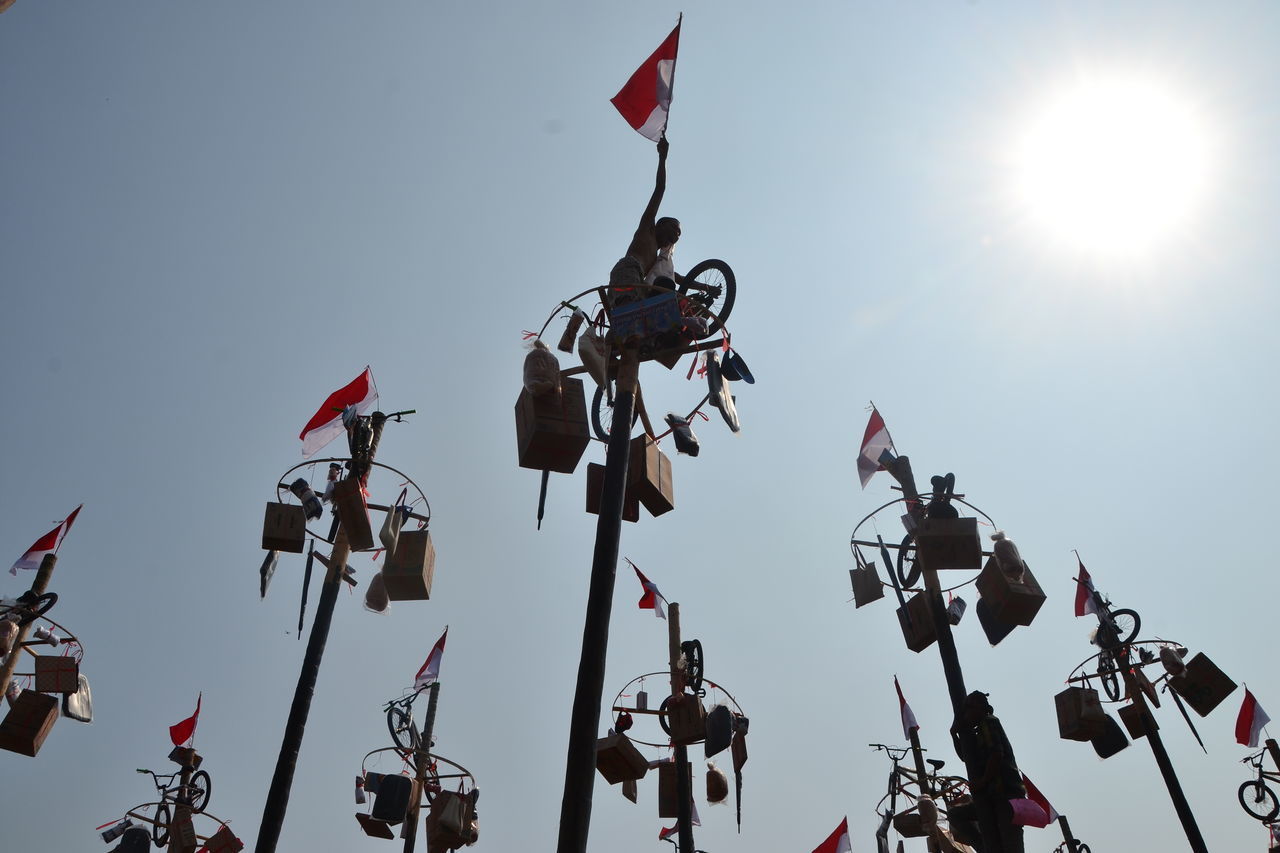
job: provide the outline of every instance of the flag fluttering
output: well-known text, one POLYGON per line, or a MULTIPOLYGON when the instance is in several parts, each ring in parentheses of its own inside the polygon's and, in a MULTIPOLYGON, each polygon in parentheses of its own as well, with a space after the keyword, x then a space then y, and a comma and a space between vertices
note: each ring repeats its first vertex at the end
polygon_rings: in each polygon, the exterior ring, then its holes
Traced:
POLYGON ((660 592, 655 584, 646 577, 631 561, 627 560, 637 575, 644 591, 643 595, 638 604, 639 609, 654 609, 656 617, 666 619, 665 609, 666 599, 660 592))
POLYGON ((1255 748, 1259 745, 1261 730, 1271 720, 1251 692, 1246 686, 1243 702, 1237 718, 1235 730, 1236 739, 1239 744, 1255 748))
POLYGON ((331 394, 303 428, 299 436, 303 443, 302 453, 304 457, 312 456, 345 431, 342 411, 352 406, 357 414, 363 414, 379 399, 370 368, 366 366, 365 370, 350 383, 331 394))
POLYGON ((829 837, 812 852, 815 853, 852 853, 852 849, 848 829, 847 816, 829 837))
MULTIPOLYGON (((660 829, 659 836, 659 840, 666 840, 678 834, 679 825, 678 823, 670 827, 660 829)), ((696 804, 691 798, 690 802, 691 812, 691 824, 694 826, 701 826, 700 817, 697 811, 696 804)))
POLYGON ((1026 790, 1027 798, 1031 800, 1041 807, 1048 817, 1049 822, 1056 821, 1060 816, 1047 799, 1023 772, 1022 777, 1023 784, 1026 790))
POLYGON ((426 660, 415 676, 414 687, 419 690, 428 687, 431 683, 438 681, 441 662, 446 641, 448 626, 431 650, 426 660))
POLYGON ((1095 588, 1090 575, 1077 555, 1079 571, 1079 575, 1077 579, 1077 592, 1075 600, 1075 616, 1079 617, 1089 614, 1097 614, 1097 607, 1093 597, 1095 588))
POLYGON ((81 504, 52 530, 38 539, 10 568, 10 574, 16 576, 19 569, 30 570, 37 570, 46 555, 51 553, 55 555, 65 536, 70 529, 83 505, 81 504))
POLYGON ((861 486, 865 489, 870 479, 877 471, 885 470, 884 463, 893 459, 894 445, 879 411, 873 406, 871 415, 865 431, 857 463, 861 486))
POLYGON ((175 747, 190 746, 193 740, 201 709, 202 697, 202 691, 198 696, 197 704, 194 714, 169 728, 170 737, 175 747))
POLYGON ((900 705, 900 711, 904 734, 904 737, 910 739, 912 730, 919 730, 919 725, 911 708, 905 699, 896 674, 894 680, 895 689, 897 693, 900 705))
POLYGON ((657 142, 665 133, 674 83, 674 73, 679 43, 680 22, 653 54, 637 69, 611 102, 632 128, 652 141, 657 142))

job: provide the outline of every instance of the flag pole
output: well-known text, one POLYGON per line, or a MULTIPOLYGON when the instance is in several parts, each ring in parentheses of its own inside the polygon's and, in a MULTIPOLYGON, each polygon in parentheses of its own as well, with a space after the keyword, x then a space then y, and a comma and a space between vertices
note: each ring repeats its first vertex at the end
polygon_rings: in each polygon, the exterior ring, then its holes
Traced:
MULTIPOLYGON (((694 841, 692 831, 692 794, 687 745, 679 744, 674 747, 677 798, 678 804, 678 853, 694 853, 694 841)), ((673 710, 676 701, 689 701, 684 692, 684 674, 680 667, 681 647, 680 614, 678 602, 669 602, 667 609, 668 613, 670 678, 673 710)))
POLYGON ((426 780, 430 765, 430 753, 440 685, 438 680, 432 682, 429 688, 428 706, 423 731, 420 735, 420 741, 414 753, 414 762, 417 796, 411 802, 404 821, 404 840, 403 853, 414 853, 422 795, 422 787, 426 780))
MULTIPOLYGON (((6 694, 18 662, 22 647, 32 623, 20 626, 12 644, 12 650, 5 658, 0 670, 0 695, 6 694)), ((37 571, 36 577, 30 589, 31 593, 37 596, 42 595, 47 591, 48 584, 57 561, 56 553, 51 552, 44 555, 37 571)))

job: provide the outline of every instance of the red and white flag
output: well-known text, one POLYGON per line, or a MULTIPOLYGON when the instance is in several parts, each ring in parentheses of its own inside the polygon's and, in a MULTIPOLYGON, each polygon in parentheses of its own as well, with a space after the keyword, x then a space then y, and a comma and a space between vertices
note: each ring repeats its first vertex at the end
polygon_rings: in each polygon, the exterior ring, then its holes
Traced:
POLYGON ((655 584, 648 579, 631 561, 626 560, 632 567, 641 582, 644 593, 638 604, 639 609, 654 609, 656 617, 666 619, 665 609, 666 599, 660 592, 655 584))
POLYGON ((1060 816, 1058 812, 1054 809, 1047 799, 1023 772, 1022 779, 1027 794, 1027 798, 1031 800, 1041 807, 1047 815, 1049 822, 1056 821, 1060 816))
POLYGON ((1235 731, 1236 739, 1239 744, 1254 747, 1259 746, 1261 730, 1271 720, 1251 692, 1246 686, 1244 698, 1236 723, 1235 731))
POLYGON ((1280 824, 1272 824, 1269 828, 1269 845, 1268 849, 1280 849, 1280 824))
POLYGON ((852 853, 851 845, 846 817, 836 829, 813 853, 852 853))
POLYGON ((37 570, 46 554, 56 553, 64 537, 70 529, 83 505, 81 504, 52 530, 38 539, 13 565, 10 569, 10 574, 16 576, 18 569, 37 570))
POLYGON ((865 431, 857 464, 862 488, 865 488, 870 479, 877 471, 884 470, 884 462, 892 460, 894 445, 880 413, 873 406, 872 413, 865 431))
POLYGON ((1077 579, 1077 592, 1075 602, 1075 617, 1097 613, 1097 607, 1093 597, 1095 588, 1090 576, 1077 555, 1079 570, 1079 575, 1077 579))
MULTIPOLYGON (((679 825, 678 823, 670 827, 660 829, 659 840, 666 840, 678 834, 679 825)), ((690 799, 691 815, 691 824, 694 826, 701 826, 700 817, 697 811, 696 802, 690 799)))
POLYGON ((426 660, 415 676, 414 687, 420 690, 426 688, 433 682, 438 681, 440 667, 447 636, 448 626, 433 647, 426 660))
POLYGON ((193 740, 200 713, 202 698, 202 691, 198 696, 197 705, 193 715, 170 727, 169 731, 172 742, 177 747, 189 746, 193 740))
POLYGON ((911 735, 911 730, 919 730, 919 725, 913 712, 906 700, 902 691, 896 675, 894 679, 895 688, 899 699, 904 736, 909 739, 911 735))
POLYGON ((680 27, 680 22, 661 45, 635 72, 611 102, 627 122, 639 133, 656 143, 665 133, 673 89, 675 64, 678 50, 680 27))
POLYGON ((357 378, 347 385, 331 394, 303 428, 299 436, 303 443, 303 457, 312 456, 345 431, 343 420, 343 410, 353 406, 356 413, 362 414, 374 405, 378 398, 377 390, 371 372, 371 368, 367 366, 357 378))

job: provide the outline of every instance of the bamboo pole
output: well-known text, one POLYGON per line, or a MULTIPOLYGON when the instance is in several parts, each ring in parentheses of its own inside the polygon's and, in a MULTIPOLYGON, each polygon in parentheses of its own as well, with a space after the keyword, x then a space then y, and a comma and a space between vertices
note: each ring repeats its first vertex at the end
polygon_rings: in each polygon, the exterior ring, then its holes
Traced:
POLYGON ((435 681, 429 687, 429 697, 424 729, 414 754, 415 775, 418 795, 410 804, 404 823, 404 842, 403 853, 414 853, 423 788, 430 766, 430 753, 439 692, 439 682, 435 681))
MULTIPOLYGON (((0 667, 0 695, 6 693, 13 676, 25 640, 31 623, 24 625, 20 625, 11 650, 0 667)), ((43 557, 30 591, 37 596, 46 593, 50 578, 57 562, 57 556, 53 553, 48 553, 43 557)))
MULTIPOLYGON (((677 840, 678 853, 694 853, 694 841, 692 831, 692 793, 689 772, 688 746, 678 744, 674 749, 675 758, 676 790, 678 805, 677 840)), ((671 695, 670 705, 674 714, 674 706, 677 701, 698 701, 697 698, 685 694, 685 672, 680 668, 681 652, 681 639, 679 603, 668 603, 669 652, 671 695)))

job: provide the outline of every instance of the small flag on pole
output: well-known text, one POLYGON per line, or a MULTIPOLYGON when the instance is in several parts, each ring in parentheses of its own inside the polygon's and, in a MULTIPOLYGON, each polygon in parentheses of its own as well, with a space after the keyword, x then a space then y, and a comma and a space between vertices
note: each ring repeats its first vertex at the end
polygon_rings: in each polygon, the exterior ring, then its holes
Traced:
POLYGON ((378 396, 371 371, 368 366, 355 380, 331 394, 303 428, 299 436, 303 443, 303 457, 312 456, 345 431, 343 420, 343 410, 353 406, 357 414, 362 414, 376 403, 378 396))
POLYGON ((202 698, 202 691, 198 696, 197 704, 194 714, 169 728, 170 737, 175 747, 190 746, 193 740, 200 713, 202 698))
POLYGON ((812 852, 814 853, 852 853, 851 845, 846 817, 829 837, 812 852))
POLYGON ((885 470, 884 463, 894 459, 894 445, 879 411, 873 406, 872 413, 865 431, 857 463, 861 486, 865 489, 870 479, 877 471, 885 470))
POLYGON ((1023 772, 1022 780, 1027 793, 1027 798, 1031 800, 1041 807, 1045 812, 1050 822, 1058 820, 1060 816, 1047 799, 1023 772))
POLYGON ((69 531, 83 505, 81 504, 52 530, 38 539, 10 568, 10 574, 16 576, 18 569, 31 570, 37 570, 43 560, 44 556, 51 553, 55 554, 65 536, 69 531))
POLYGON ((1079 573, 1077 580, 1077 592, 1075 600, 1075 616, 1079 617, 1089 614, 1097 614, 1097 607, 1093 597, 1095 588, 1090 575, 1077 554, 1079 573))
POLYGON ((895 674, 894 680, 895 688, 899 699, 902 724, 903 725, 904 737, 910 739, 912 730, 919 730, 919 725, 911 708, 905 698, 895 674))
POLYGON ((665 605, 666 600, 655 584, 648 579, 631 561, 626 560, 632 567, 641 582, 644 593, 638 604, 639 609, 651 609, 655 611, 655 617, 666 619, 665 605))
POLYGON ((674 72, 679 43, 680 22, 653 54, 638 68, 611 102, 632 128, 652 141, 657 142, 665 133, 674 84, 674 72))
POLYGON ((1261 730, 1271 720, 1251 692, 1246 686, 1244 698, 1236 723, 1235 732, 1237 743, 1255 748, 1259 745, 1261 730))
POLYGON ((415 676, 414 688, 421 690, 438 680, 442 657, 445 646, 448 629, 447 625, 444 632, 433 647, 424 663, 415 676))

